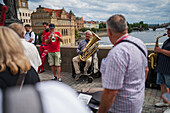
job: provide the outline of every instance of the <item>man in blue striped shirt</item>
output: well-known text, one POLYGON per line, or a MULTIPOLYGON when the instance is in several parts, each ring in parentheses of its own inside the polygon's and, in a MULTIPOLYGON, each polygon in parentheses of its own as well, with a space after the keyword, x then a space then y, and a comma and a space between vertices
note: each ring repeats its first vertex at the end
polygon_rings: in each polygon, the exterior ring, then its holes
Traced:
MULTIPOLYGON (((168 93, 170 90, 170 38, 169 38, 168 38, 164 43, 162 47, 162 49, 159 47, 155 47, 155 52, 159 53, 158 54, 158 58, 156 70, 157 74, 157 84, 160 84, 161 88, 161 97, 162 99, 162 95, 165 93, 168 93)), ((154 105, 160 107, 163 106, 169 106, 169 104, 160 103, 158 103, 156 104, 154 105)), ((167 32, 168 36, 169 37, 170 37, 170 24, 167 28, 167 32)), ((169 112, 166 111, 165 113, 168 112, 166 113, 169 113, 170 111, 170 108, 169 111, 169 112)))
POLYGON ((101 100, 101 102, 98 113, 107 113, 108 111, 112 113, 141 113, 142 111, 142 106, 144 101, 145 81, 145 76, 148 71, 147 64, 148 64, 147 59, 147 51, 146 47, 142 41, 134 37, 128 35, 127 30, 128 29, 126 20, 125 20, 124 16, 120 15, 117 14, 110 17, 107 21, 107 30, 109 38, 111 42, 114 46, 109 52, 106 58, 102 60, 102 62, 100 70, 102 74, 102 82, 104 89, 101 100))

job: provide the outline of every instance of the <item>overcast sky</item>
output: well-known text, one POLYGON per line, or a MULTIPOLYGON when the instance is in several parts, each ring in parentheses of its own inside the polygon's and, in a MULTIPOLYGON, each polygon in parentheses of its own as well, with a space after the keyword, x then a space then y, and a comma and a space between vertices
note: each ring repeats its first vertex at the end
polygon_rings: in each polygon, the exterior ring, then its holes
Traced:
POLYGON ((159 24, 163 23, 170 22, 170 0, 29 0, 29 8, 35 10, 40 4, 43 8, 44 7, 55 9, 60 9, 64 7, 68 13, 71 10, 73 10, 74 14, 79 17, 83 16, 84 20, 85 20, 106 21, 111 15, 116 14, 123 14, 129 23, 144 21, 145 23, 154 24, 159 24))

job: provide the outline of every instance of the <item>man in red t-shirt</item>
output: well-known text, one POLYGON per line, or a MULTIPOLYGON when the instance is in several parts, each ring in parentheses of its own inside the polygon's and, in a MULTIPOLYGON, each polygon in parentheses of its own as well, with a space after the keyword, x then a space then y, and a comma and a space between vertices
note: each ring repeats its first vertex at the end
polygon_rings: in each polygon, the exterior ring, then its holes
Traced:
POLYGON ((61 62, 60 47, 60 42, 63 42, 63 38, 62 40, 61 35, 59 32, 55 32, 55 26, 54 24, 50 24, 49 27, 49 32, 46 34, 45 39, 45 44, 49 45, 48 46, 48 60, 49 64, 51 67, 54 77, 53 81, 54 80, 57 80, 56 71, 57 68, 58 79, 61 83, 61 77, 60 72, 61 74, 61 68, 60 66, 61 62))
POLYGON ((44 29, 45 29, 42 34, 41 38, 42 42, 40 46, 40 53, 42 64, 43 65, 40 65, 38 69, 38 73, 40 73, 44 72, 45 56, 46 57, 48 53, 48 46, 49 45, 45 44, 45 37, 46 35, 49 31, 49 24, 47 22, 43 22, 44 29))

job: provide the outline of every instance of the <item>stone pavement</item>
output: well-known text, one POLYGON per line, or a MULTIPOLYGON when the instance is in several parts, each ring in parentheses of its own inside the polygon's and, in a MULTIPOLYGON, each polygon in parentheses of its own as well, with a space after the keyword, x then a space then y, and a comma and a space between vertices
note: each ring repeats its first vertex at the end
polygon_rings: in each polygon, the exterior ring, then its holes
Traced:
MULTIPOLYGON (((161 93, 160 90, 147 88, 145 90, 145 99, 143 107, 143 109, 142 113, 164 113, 162 112, 168 108, 166 107, 159 108, 155 107, 154 108, 154 104, 158 102, 161 102, 160 97, 161 93)), ((102 87, 101 78, 95 78, 93 82, 92 83, 88 83, 86 78, 80 78, 80 80, 79 81, 75 81, 72 77, 72 74, 67 72, 61 72, 62 80, 62 82, 70 86, 75 90, 77 91, 81 91, 83 88, 92 87, 102 87)), ((53 75, 51 71, 50 70, 46 70, 46 72, 39 74, 41 81, 45 81, 50 80, 53 78, 53 75)))

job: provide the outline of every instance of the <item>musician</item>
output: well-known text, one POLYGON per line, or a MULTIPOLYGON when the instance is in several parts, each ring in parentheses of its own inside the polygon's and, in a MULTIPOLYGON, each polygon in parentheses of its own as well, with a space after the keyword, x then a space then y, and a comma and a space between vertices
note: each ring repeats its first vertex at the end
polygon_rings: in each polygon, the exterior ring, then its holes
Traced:
POLYGON ((38 73, 41 73, 45 71, 44 69, 45 59, 46 55, 47 57, 48 51, 48 46, 49 45, 45 44, 45 37, 46 35, 49 31, 49 24, 47 22, 43 22, 43 26, 45 30, 43 32, 41 38, 42 42, 40 46, 40 52, 42 64, 43 65, 39 66, 38 71, 38 73))
MULTIPOLYGON (((163 44, 162 48, 159 47, 155 47, 155 52, 159 53, 158 54, 157 61, 158 59, 157 64, 157 66, 155 70, 156 70, 157 74, 157 84, 160 84, 161 88, 161 97, 162 99, 162 95, 165 93, 166 93, 170 92, 170 38, 169 38, 168 38, 163 44)), ((162 103, 158 103, 154 105, 160 107, 166 106, 170 106, 168 104, 162 103)), ((170 24, 167 28, 167 32, 168 36, 169 37, 170 37, 170 24)), ((169 111, 170 113, 170 108, 169 111)))
POLYGON ((109 111, 112 113, 141 113, 142 111, 142 106, 144 101, 145 89, 145 78, 147 67, 148 62, 147 61, 147 51, 146 47, 142 41, 137 38, 130 36, 129 37, 127 23, 125 17, 121 15, 117 14, 112 16, 107 20, 107 30, 110 41, 114 46, 109 52, 106 58, 102 60, 102 62, 100 70, 102 74, 102 84, 104 88, 98 113, 106 113, 109 111))
POLYGON ((57 71, 58 76, 58 80, 59 82, 63 81, 61 79, 61 62, 60 47, 60 42, 63 42, 63 38, 62 40, 61 35, 59 32, 55 32, 55 26, 54 24, 50 24, 49 27, 49 32, 46 34, 45 39, 45 44, 49 45, 48 46, 48 59, 49 65, 50 65, 54 76, 53 80, 57 80, 56 71, 57 71))
MULTIPOLYGON (((85 62, 86 62, 84 69, 84 71, 82 74, 80 71, 78 63, 81 61, 79 55, 82 55, 83 53, 82 51, 90 40, 90 39, 92 36, 92 32, 89 30, 88 29, 85 33, 85 39, 80 41, 79 46, 78 44, 77 53, 79 54, 72 59, 74 68, 75 70, 76 75, 75 80, 78 80, 81 75, 87 75, 88 73, 87 74, 88 69, 92 62, 92 56, 88 58, 85 62)), ((94 73, 97 73, 99 69, 98 68, 98 62, 97 53, 94 53, 93 59, 94 65, 94 73)))

